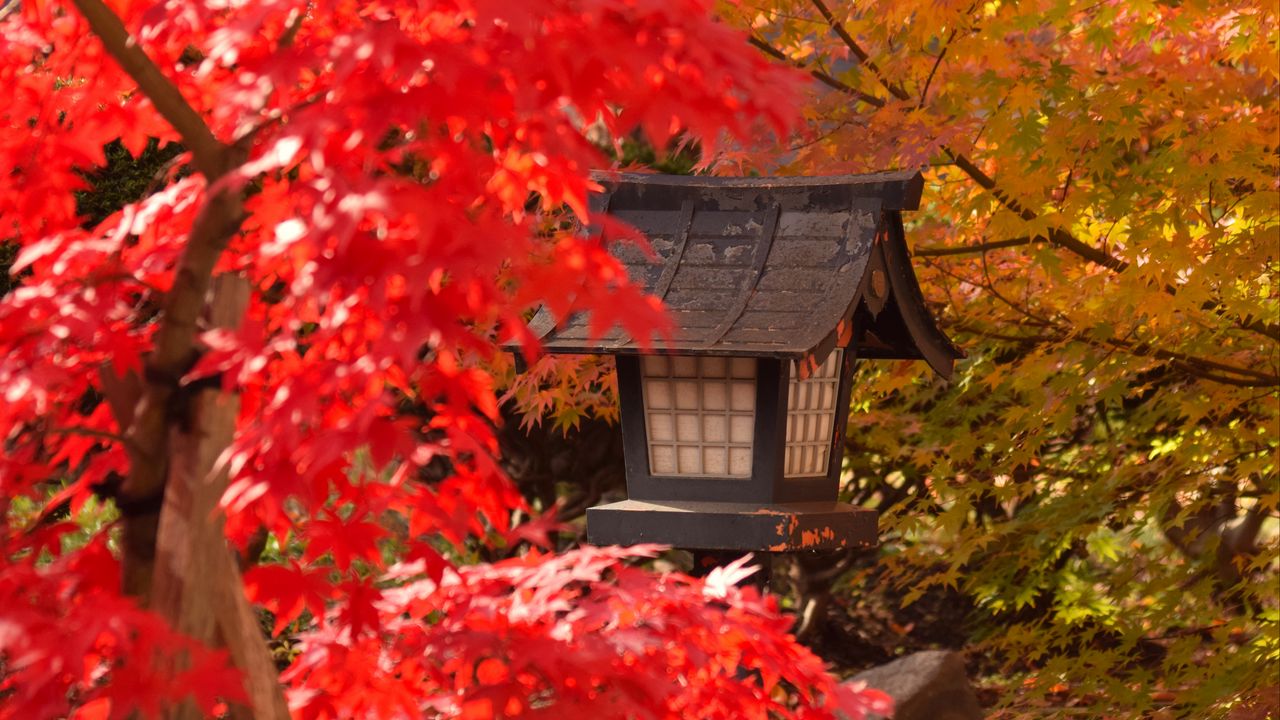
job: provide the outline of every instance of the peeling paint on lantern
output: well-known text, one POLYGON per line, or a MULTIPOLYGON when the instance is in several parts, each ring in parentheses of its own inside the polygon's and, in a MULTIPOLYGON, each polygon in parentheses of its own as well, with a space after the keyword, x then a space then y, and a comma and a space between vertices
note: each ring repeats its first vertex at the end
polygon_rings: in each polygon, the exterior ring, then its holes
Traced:
POLYGON ((800 546, 803 548, 809 548, 823 545, 835 540, 836 536, 835 532, 829 525, 821 529, 806 530, 801 533, 801 539, 800 546))

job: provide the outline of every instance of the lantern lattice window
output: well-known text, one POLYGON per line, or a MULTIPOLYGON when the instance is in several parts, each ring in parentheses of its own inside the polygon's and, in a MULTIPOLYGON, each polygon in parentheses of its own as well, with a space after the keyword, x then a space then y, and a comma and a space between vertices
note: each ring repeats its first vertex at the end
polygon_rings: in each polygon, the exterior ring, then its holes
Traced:
POLYGON ((784 478, 822 476, 828 473, 840 377, 842 350, 837 347, 809 378, 800 379, 798 369, 793 362, 788 391, 788 407, 784 456, 784 478))
POLYGON ((642 363, 644 401, 650 471, 653 475, 674 476, 751 477, 756 391, 756 361, 752 358, 645 356, 642 363))

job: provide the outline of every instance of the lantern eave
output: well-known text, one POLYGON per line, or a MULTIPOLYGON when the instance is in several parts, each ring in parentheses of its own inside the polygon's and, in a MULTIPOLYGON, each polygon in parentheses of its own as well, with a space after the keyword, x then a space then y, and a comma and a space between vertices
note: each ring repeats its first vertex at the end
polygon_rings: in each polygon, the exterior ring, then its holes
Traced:
POLYGON ((903 233, 901 211, 917 207, 923 180, 917 171, 848 176, 781 178, 688 177, 621 173, 596 174, 603 190, 591 196, 593 214, 607 215, 638 230, 649 241, 649 249, 619 238, 609 248, 626 269, 631 281, 664 302, 672 322, 670 334, 645 343, 616 327, 601 335, 585 312, 560 319, 544 307, 530 321, 529 330, 546 353, 629 355, 652 354, 770 358, 802 361, 827 355, 835 346, 848 347, 857 355, 859 308, 870 307, 874 316, 889 299, 897 310, 879 319, 877 333, 893 340, 886 348, 899 357, 922 357, 944 375, 960 354, 937 327, 916 285, 903 233))

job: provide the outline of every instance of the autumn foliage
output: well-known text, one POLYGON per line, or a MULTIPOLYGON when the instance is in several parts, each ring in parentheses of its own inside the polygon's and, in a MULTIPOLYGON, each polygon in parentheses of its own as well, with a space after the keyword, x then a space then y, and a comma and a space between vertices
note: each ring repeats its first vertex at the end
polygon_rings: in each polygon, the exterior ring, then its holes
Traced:
POLYGON ((970 354, 949 386, 918 365, 863 365, 847 444, 848 498, 882 510, 883 573, 910 600, 932 595, 971 607, 970 656, 999 687, 1006 716, 1040 715, 1217 717, 1260 702, 1274 714, 1280 665, 1280 536, 1277 532, 1280 437, 1280 164, 1280 34, 1274 2, 987 2, 779 0, 741 3, 733 17, 762 52, 811 73, 804 138, 787 146, 785 172, 822 174, 896 166, 926 168, 925 201, 907 229, 916 271, 944 328, 970 354))
POLYGON ((18 244, 13 287, 0 301, 0 553, 0 718, 121 717, 164 711, 186 716, 242 705, 257 717, 279 717, 286 703, 242 587, 275 621, 267 634, 296 639, 282 682, 297 717, 537 716, 578 717, 860 717, 865 709, 887 710, 883 695, 836 683, 817 658, 794 642, 774 602, 734 586, 740 566, 702 580, 649 574, 623 562, 653 555, 652 548, 518 554, 495 564, 462 563, 546 542, 552 521, 516 522, 533 514, 494 464, 496 397, 483 363, 502 339, 524 340, 523 314, 540 302, 563 314, 590 308, 602 329, 616 322, 643 336, 661 327, 661 309, 630 285, 603 243, 572 230, 587 223, 588 169, 608 163, 592 139, 642 133, 660 146, 677 132, 711 152, 721 140, 787 129, 798 77, 750 49, 739 32, 712 20, 704 0, 448 1, 425 3, 283 0, 173 3, 76 1, 26 1, 1 11, 0 82, 7 90, 0 116, 0 238, 18 244), (154 178, 147 194, 93 225, 80 216, 75 195, 117 137, 135 155, 154 138, 183 148, 154 178))

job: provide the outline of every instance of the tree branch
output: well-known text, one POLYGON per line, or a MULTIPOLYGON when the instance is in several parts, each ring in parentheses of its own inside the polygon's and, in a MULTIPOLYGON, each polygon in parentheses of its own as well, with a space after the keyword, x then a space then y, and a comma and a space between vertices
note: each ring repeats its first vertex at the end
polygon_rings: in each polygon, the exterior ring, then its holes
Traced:
POLYGON ((857 42, 838 19, 837 20, 822 0, 811 0, 812 3, 838 37, 842 40, 857 59, 859 64, 867 68, 877 79, 884 88, 899 100, 907 101, 911 98, 906 91, 888 80, 877 65, 871 60, 869 55, 857 42))
POLYGON ((1049 335, 1039 334, 1022 336, 998 333, 969 323, 957 323, 958 329, 992 339, 1023 344, 1055 344, 1075 341, 1103 349, 1118 349, 1139 357, 1152 357, 1167 361, 1189 375, 1209 381, 1241 387, 1280 387, 1280 376, 1257 371, 1155 346, 1149 343, 1140 343, 1119 338, 1095 339, 1080 331, 1054 328, 1055 334, 1049 335))
MULTIPOLYGON (((1231 378, 1201 374, 1207 379, 1250 387, 1280 387, 1280 376, 1219 362, 1202 357, 1156 347, 1148 343, 1138 343, 1121 339, 1110 338, 1102 342, 1113 347, 1124 349, 1133 354, 1141 356, 1150 356, 1186 364, 1195 368, 1200 373, 1204 373, 1206 369, 1215 370, 1244 378, 1252 378, 1253 382, 1243 381, 1231 383, 1231 378)), ((1094 343, 1098 342, 1081 337, 1084 341, 1094 343)))
POLYGON ((916 248, 911 255, 918 257, 937 257, 950 256, 974 253, 984 253, 990 250, 1047 242, 1044 238, 1036 237, 1020 237, 1005 240, 988 242, 975 245, 949 246, 927 246, 916 248))
MULTIPOLYGON (((994 179, 983 171, 966 156, 953 150, 947 146, 942 146, 943 151, 949 155, 958 167, 981 187, 990 192, 1001 204, 1027 222, 1038 220, 1038 214, 1026 207, 999 188, 994 179)), ((1046 240, 1050 243, 1070 251, 1084 259, 1117 272, 1122 272, 1129 267, 1129 263, 1079 240, 1060 228, 1052 228, 1046 240)))
POLYGON ((66 427, 55 427, 47 429, 45 432, 51 435, 75 435, 94 438, 110 442, 119 443, 127 448, 133 444, 131 440, 124 436, 109 432, 81 426, 68 426, 66 427))
POLYGON ((882 99, 863 92, 819 69, 806 67, 802 62, 793 60, 784 53, 757 36, 751 35, 748 40, 750 44, 776 59, 788 63, 797 68, 807 72, 816 79, 834 89, 875 107, 882 107, 886 104, 882 99))
POLYGON ((983 337, 996 340, 1027 345, 1052 344, 1064 342, 1066 338, 1059 335, 1017 335, 1002 333, 965 322, 959 322, 955 324, 956 329, 983 337))
POLYGON ((119 17, 101 0, 73 0, 74 4, 87 21, 95 35, 102 41, 107 51, 135 82, 161 115, 181 135, 184 145, 192 151, 196 165, 206 177, 213 178, 225 172, 223 146, 213 134, 199 113, 192 108, 175 85, 162 72, 128 32, 119 17))

